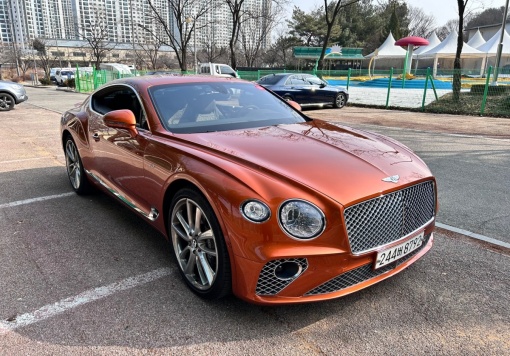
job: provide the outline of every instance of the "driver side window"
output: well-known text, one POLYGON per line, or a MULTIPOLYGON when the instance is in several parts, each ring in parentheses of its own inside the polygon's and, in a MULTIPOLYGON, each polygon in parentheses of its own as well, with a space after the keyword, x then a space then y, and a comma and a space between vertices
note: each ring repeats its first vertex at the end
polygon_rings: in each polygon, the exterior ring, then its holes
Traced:
POLYGON ((148 130, 147 120, 142 106, 137 96, 132 89, 126 86, 120 87, 109 87, 93 95, 91 99, 91 106, 93 110, 103 115, 104 115, 111 111, 123 109, 127 109, 132 111, 136 119, 137 125, 138 128, 148 130))

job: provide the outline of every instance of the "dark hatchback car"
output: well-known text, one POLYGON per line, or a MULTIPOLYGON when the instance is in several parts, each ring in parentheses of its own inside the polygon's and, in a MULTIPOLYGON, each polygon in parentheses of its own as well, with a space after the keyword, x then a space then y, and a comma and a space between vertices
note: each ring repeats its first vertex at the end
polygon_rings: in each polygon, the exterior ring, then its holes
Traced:
POLYGON ((270 74, 259 79, 257 83, 271 90, 287 100, 292 100, 298 102, 302 107, 313 106, 317 106, 332 105, 333 107, 340 108, 344 107, 348 100, 349 95, 346 89, 342 87, 329 85, 328 83, 314 75, 297 73, 282 73, 280 74, 270 74))

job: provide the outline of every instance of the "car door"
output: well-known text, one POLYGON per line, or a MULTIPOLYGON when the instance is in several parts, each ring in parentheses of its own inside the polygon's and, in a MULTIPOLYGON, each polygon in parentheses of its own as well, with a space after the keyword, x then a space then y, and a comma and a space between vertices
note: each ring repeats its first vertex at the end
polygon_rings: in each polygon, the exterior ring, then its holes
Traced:
POLYGON ((284 93, 280 95, 285 96, 285 94, 290 94, 295 101, 301 104, 311 103, 310 102, 308 91, 306 87, 306 83, 302 80, 302 75, 296 74, 288 77, 285 83, 284 88, 284 93))
POLYGON ((89 129, 88 136, 95 162, 95 178, 108 188, 111 192, 136 210, 148 215, 151 205, 145 200, 144 195, 139 188, 145 178, 144 171, 144 154, 151 134, 145 122, 145 111, 136 93, 131 87, 123 85, 109 86, 91 97, 89 129), (120 109, 127 109, 132 111, 137 119, 137 134, 134 135, 125 129, 118 129, 107 126, 104 120, 104 115, 109 112, 120 109))
POLYGON ((332 92, 327 88, 327 84, 324 81, 317 77, 312 75, 305 75, 304 80, 311 85, 311 90, 313 94, 312 96, 315 103, 331 103, 333 100, 332 92))

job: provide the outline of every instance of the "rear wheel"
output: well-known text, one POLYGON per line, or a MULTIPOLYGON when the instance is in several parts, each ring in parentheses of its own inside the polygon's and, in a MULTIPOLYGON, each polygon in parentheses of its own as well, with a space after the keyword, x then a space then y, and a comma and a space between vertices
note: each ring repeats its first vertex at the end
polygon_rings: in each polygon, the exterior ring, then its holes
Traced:
POLYGON ((333 104, 335 108, 340 108, 344 107, 347 101, 347 98, 345 94, 343 93, 338 93, 336 96, 333 104))
POLYGON ((231 268, 227 248, 218 222, 210 205, 200 193, 193 189, 186 188, 179 191, 173 198, 170 210, 169 227, 174 251, 180 273, 191 290, 201 297, 207 299, 218 299, 230 293, 231 289, 231 268))
POLYGON ((90 184, 86 176, 76 145, 72 138, 68 136, 65 141, 65 155, 67 171, 70 183, 73 189, 76 193, 81 195, 90 192, 90 184))
POLYGON ((14 106, 15 105, 15 101, 13 97, 9 94, 5 93, 1 93, 0 96, 0 111, 7 111, 11 110, 14 106))

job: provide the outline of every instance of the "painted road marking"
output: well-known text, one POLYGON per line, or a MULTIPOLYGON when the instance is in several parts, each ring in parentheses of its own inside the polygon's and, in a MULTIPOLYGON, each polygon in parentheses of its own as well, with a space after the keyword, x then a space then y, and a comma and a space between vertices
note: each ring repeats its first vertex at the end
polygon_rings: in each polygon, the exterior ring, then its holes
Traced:
POLYGON ((436 226, 443 229, 461 234, 471 238, 487 242, 492 244, 495 245, 506 248, 510 248, 510 244, 503 241, 492 238, 479 234, 462 229, 451 226, 437 222, 436 221, 436 226))
POLYGON ((76 193, 72 192, 70 193, 64 193, 56 195, 47 196, 35 198, 8 203, 0 204, 0 209, 13 207, 16 206, 30 204, 36 202, 44 201, 54 199, 72 196, 76 193))
POLYGON ((85 304, 105 298, 118 292, 123 291, 154 281, 172 274, 172 270, 166 267, 154 270, 150 272, 116 282, 106 286, 99 287, 83 292, 76 296, 64 299, 52 304, 47 305, 31 313, 26 313, 18 316, 12 321, 6 321, 0 322, 0 334, 33 324, 55 316, 78 307, 85 304))

